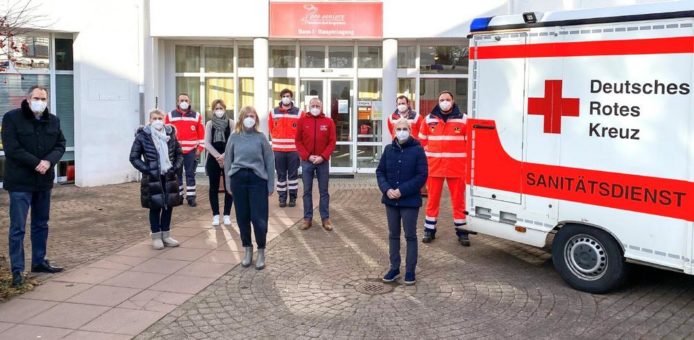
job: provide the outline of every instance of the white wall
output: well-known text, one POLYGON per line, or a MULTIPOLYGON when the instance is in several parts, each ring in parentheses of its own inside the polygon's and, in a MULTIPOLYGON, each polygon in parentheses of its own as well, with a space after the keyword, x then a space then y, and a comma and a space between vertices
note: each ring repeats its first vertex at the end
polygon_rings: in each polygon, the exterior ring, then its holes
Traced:
POLYGON ((651 2, 661 2, 666 0, 505 0, 467 1, 455 0, 383 0, 384 6, 384 38, 420 39, 425 38, 458 38, 465 37, 469 32, 470 23, 474 18, 508 14, 517 14, 527 11, 538 11, 542 12, 581 8, 606 7, 651 2))
POLYGON ((203 0, 199 1, 181 0, 149 0, 150 4, 150 20, 152 36, 161 37, 218 37, 222 38, 235 37, 239 38, 244 37, 267 37, 269 33, 269 2, 265 0, 252 0, 248 1, 230 0, 203 0))
POLYGON ((137 174, 128 161, 129 152, 135 130, 139 124, 139 84, 143 82, 142 57, 142 0, 95 1, 89 0, 40 0, 35 2, 48 17, 49 30, 75 33, 74 47, 75 123, 75 150, 76 182, 77 186, 95 186, 129 181, 135 179, 137 174))

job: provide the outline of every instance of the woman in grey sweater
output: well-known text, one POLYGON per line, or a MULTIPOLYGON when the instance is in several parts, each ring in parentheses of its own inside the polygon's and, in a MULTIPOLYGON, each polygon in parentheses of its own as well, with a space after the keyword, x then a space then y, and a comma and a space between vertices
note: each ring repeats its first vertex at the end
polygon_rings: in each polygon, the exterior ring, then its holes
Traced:
POLYGON ((256 261, 256 269, 260 270, 265 267, 265 250, 268 221, 268 214, 269 198, 272 194, 274 189, 274 155, 266 136, 259 129, 259 120, 256 110, 252 107, 246 105, 241 111, 233 132, 228 139, 224 155, 224 172, 227 179, 226 190, 234 196, 236 217, 245 253, 241 266, 246 267, 251 266, 253 250, 251 239, 251 223, 252 223, 258 250, 258 257, 256 261))

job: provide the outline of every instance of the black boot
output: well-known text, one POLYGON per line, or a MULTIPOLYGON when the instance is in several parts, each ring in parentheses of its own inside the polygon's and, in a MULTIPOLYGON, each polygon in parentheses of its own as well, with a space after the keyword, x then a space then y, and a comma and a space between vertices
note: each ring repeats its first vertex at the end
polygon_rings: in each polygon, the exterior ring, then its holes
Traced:
POLYGON ((435 240, 435 230, 425 228, 424 233, 422 240, 423 243, 430 243, 434 238, 435 240))
POLYGON ((196 207, 197 205, 195 198, 193 197, 194 198, 189 198, 187 199, 188 203, 189 206, 192 207, 196 207))
POLYGON ((290 207, 295 207, 296 205, 296 197, 290 197, 288 205, 290 207))
POLYGON ((11 285, 13 288, 17 288, 21 286, 24 282, 23 276, 21 272, 13 272, 12 275, 12 281, 11 285))
POLYGON ((463 234, 459 234, 458 236, 458 240, 461 246, 468 247, 471 245, 470 242, 469 238, 467 233, 463 234))
POLYGON ((285 208, 287 205, 286 199, 280 199, 279 202, 279 207, 281 208, 285 208))

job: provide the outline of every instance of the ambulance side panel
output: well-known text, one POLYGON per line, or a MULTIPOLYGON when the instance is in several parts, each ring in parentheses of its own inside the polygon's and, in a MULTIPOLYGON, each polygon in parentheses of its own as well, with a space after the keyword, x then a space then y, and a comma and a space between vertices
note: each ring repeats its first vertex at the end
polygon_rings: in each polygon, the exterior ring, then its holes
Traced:
MULTIPOLYGON (((580 117, 565 117, 562 126, 560 165, 567 167, 598 170, 668 179, 691 180, 691 131, 693 86, 692 71, 692 53, 680 54, 653 54, 609 56, 571 57, 563 58, 565 97, 580 97, 580 117), (631 84, 647 84, 664 83, 666 88, 675 84, 678 90, 662 94, 642 94, 618 93, 609 87, 626 87, 627 80, 631 84)), ((678 269, 691 265, 691 243, 692 223, 681 219, 600 206, 599 200, 592 205, 562 200, 559 204, 559 223, 574 221, 597 226, 608 231, 621 243, 626 258, 678 269)), ((606 39, 641 39, 692 36, 691 20, 664 20, 651 22, 626 23, 601 27, 571 27, 569 34, 559 34, 567 41, 596 41, 606 39)), ((615 196, 631 194, 629 199, 646 200, 644 192, 656 193, 661 188, 644 184, 641 188, 612 187, 604 192, 615 196)), ((677 196, 672 193, 659 193, 658 204, 677 204, 677 196)), ((589 186, 601 184, 585 183, 589 186)))

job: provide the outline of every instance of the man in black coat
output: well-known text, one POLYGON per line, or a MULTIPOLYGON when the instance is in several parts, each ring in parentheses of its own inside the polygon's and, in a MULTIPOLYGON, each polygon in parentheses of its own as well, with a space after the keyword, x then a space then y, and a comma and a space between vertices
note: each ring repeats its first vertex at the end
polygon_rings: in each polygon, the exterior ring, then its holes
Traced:
POLYGON ((20 108, 7 112, 2 119, 2 130, 1 134, 6 160, 3 188, 9 192, 10 205, 9 253, 13 278, 12 285, 16 287, 23 283, 24 259, 24 250, 23 245, 27 216, 30 208, 31 214, 32 272, 43 272, 54 273, 62 271, 62 268, 51 265, 45 258, 47 245, 50 204, 50 196, 55 176, 54 167, 65 153, 66 141, 60 128, 59 119, 48 111, 48 90, 39 86, 33 86, 28 91, 26 100, 22 101, 20 108))

